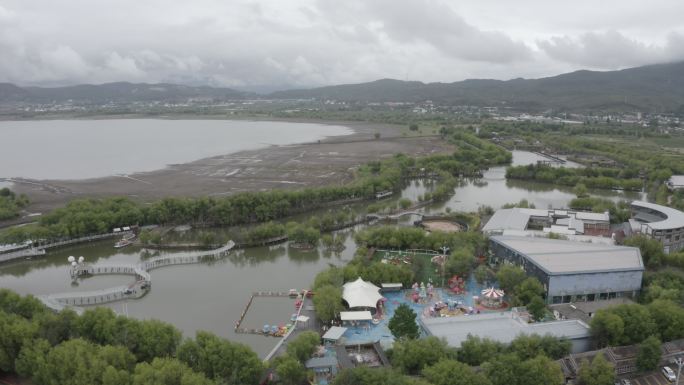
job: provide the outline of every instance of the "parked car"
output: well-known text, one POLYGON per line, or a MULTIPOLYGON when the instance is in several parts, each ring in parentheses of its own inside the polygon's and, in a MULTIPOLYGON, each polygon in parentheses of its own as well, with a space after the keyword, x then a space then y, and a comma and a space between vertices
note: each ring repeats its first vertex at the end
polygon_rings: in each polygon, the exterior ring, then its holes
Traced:
POLYGON ((674 372, 670 367, 666 366, 665 365, 662 369, 662 372, 665 377, 671 382, 673 382, 676 380, 676 376, 674 372))

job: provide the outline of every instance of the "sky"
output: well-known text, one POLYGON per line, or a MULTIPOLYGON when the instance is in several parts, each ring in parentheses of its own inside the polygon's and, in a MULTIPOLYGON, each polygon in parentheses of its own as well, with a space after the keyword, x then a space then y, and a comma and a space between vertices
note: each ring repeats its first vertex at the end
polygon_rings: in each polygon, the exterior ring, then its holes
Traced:
POLYGON ((649 64, 684 60, 684 0, 579 0, 567 1, 529 0, 228 0, 0 0, 0 81, 24 85, 50 86, 121 81, 154 83, 159 82, 233 87, 270 89, 364 82, 384 78, 430 82, 452 82, 471 78, 510 79, 519 77, 538 78, 581 69, 612 70, 649 64))

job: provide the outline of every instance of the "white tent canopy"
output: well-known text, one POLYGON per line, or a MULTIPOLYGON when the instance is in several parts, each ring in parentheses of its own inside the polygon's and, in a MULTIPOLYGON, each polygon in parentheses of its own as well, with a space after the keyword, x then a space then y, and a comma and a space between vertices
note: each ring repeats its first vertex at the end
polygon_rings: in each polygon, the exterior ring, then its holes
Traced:
POLYGON ((346 301, 350 308, 364 307, 369 308, 374 308, 377 306, 377 302, 383 297, 379 292, 380 289, 376 286, 369 282, 363 281, 360 277, 355 281, 346 283, 343 287, 343 299, 346 301))
POLYGON ((502 290, 491 287, 492 288, 488 288, 481 291, 482 294, 485 298, 496 299, 502 298, 504 295, 504 291, 502 290))
POLYGON ((323 336, 322 339, 327 340, 336 341, 340 339, 345 332, 346 332, 347 328, 343 327, 336 326, 332 326, 323 336))
POLYGON ((368 321, 372 320, 372 316, 370 312, 371 311, 350 311, 348 312, 340 312, 340 319, 343 321, 368 321))

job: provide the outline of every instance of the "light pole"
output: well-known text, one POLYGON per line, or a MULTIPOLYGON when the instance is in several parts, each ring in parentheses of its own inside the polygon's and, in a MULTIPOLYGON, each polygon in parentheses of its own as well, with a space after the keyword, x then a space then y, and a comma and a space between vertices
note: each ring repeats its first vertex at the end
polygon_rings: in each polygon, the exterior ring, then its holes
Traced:
POLYGON ((684 364, 684 359, 683 361, 681 357, 677 357, 679 358, 675 359, 675 363, 677 364, 678 368, 675 385, 679 385, 679 380, 682 367, 684 364))
POLYGON ((441 264, 442 270, 442 280, 441 287, 444 288, 445 284, 445 276, 444 278, 445 271, 445 267, 447 260, 447 253, 449 249, 450 248, 445 245, 440 249, 442 249, 444 258, 442 265, 441 264))

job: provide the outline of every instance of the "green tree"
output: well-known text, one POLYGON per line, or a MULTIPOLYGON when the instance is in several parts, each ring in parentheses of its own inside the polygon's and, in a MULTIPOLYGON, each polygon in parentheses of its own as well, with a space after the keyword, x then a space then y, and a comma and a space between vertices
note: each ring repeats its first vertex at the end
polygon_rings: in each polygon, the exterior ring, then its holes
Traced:
POLYGON ((399 205, 402 209, 406 209, 410 207, 412 203, 410 199, 405 198, 401 198, 399 201, 399 205))
POLYGON ((108 381, 111 376, 112 370, 106 370, 110 367, 117 372, 122 371, 126 372, 132 369, 136 358, 124 347, 101 346, 79 339, 73 339, 59 344, 47 353, 44 363, 40 368, 40 372, 35 373, 35 378, 43 380, 43 385, 79 385, 102 384, 104 373, 108 372, 108 381))
POLYGON ((419 128, 417 124, 413 123, 412 122, 409 126, 409 130, 412 131, 418 131, 418 127, 419 128))
POLYGON ((420 383, 401 374, 394 370, 387 368, 378 368, 359 367, 351 369, 344 369, 336 376, 331 385, 430 385, 428 384, 420 383))
POLYGON ((615 368, 613 364, 607 361, 603 354, 604 353, 598 353, 590 363, 585 358, 580 365, 579 375, 578 375, 580 384, 585 385, 613 385, 615 381, 615 368))
POLYGON ((263 370, 263 365, 260 359, 251 349, 244 345, 227 341, 207 332, 198 331, 195 340, 186 340, 178 349, 178 359, 197 372, 203 373, 206 377, 227 385, 242 385, 257 384, 263 370))
POLYGON ((514 288, 515 296, 519 303, 523 305, 527 305, 531 303, 534 298, 542 299, 545 291, 543 286, 537 278, 533 277, 528 277, 518 285, 514 288))
POLYGON ((320 344, 320 337, 318 333, 314 331, 304 331, 294 339, 287 344, 287 353, 291 356, 299 361, 299 362, 304 363, 309 359, 320 344))
POLYGON ((658 241, 647 237, 643 235, 638 235, 626 239, 624 242, 627 246, 639 247, 644 264, 650 267, 658 267, 664 259, 665 257, 662 244, 658 241))
POLYGON ((447 346, 446 341, 433 336, 427 338, 414 340, 410 339, 404 339, 395 341, 393 348, 391 359, 392 365, 403 373, 414 375, 420 374, 424 368, 436 364, 440 359, 453 357, 454 353, 452 349, 447 346))
POLYGON ((527 309, 532 317, 535 321, 539 321, 543 320, 546 314, 546 305, 544 301, 541 297, 536 296, 527 304, 527 309))
POLYGON ((572 346, 571 342, 565 339, 561 339, 548 335, 541 336, 536 334, 530 335, 521 334, 510 343, 508 350, 518 355, 523 360, 531 359, 541 354, 555 360, 560 359, 569 354, 572 346))
POLYGON ((214 382, 206 378, 203 374, 194 372, 193 370, 178 360, 171 358, 156 358, 150 363, 144 362, 136 365, 132 385, 214 385, 214 382))
POLYGON ((511 294, 516 287, 522 282, 526 279, 526 275, 524 271, 519 267, 507 264, 505 264, 500 266, 496 274, 496 278, 499 283, 500 287, 508 293, 511 294))
POLYGON ((476 261, 476 259, 473 251, 468 248, 459 248, 452 252, 447 261, 445 267, 448 275, 457 275, 463 277, 468 277, 474 266, 476 261))
POLYGON ((416 314, 407 304, 401 304, 396 308, 394 315, 390 320, 388 324, 388 327, 394 336, 399 339, 404 338, 414 339, 419 337, 420 333, 416 320, 416 314))
POLYGON ((540 355, 534 358, 523 361, 515 354, 509 353, 497 357, 487 362, 482 365, 483 372, 493 385, 561 385, 564 381, 564 377, 559 365, 547 357, 540 355))
POLYGON ((461 346, 457 353, 458 360, 472 366, 478 366, 493 357, 497 356, 505 350, 505 346, 501 343, 487 338, 482 338, 478 336, 468 335, 467 339, 461 343, 461 346))
POLYGON ((656 326, 649 312, 645 306, 638 304, 625 304, 606 309, 617 315, 623 320, 624 326, 624 333, 618 343, 625 345, 634 344, 643 341, 648 337, 657 333, 656 326))
POLYGON ((338 287, 330 285, 326 285, 316 289, 313 299, 314 306, 317 317, 324 323, 327 323, 334 319, 344 308, 342 304, 342 290, 338 287))
POLYGON ((476 280, 479 284, 483 284, 489 277, 489 273, 488 268, 484 265, 479 265, 474 271, 474 276, 476 280))
POLYGON ((650 371, 656 369, 660 360, 662 352, 661 349, 661 342, 656 336, 649 336, 640 344, 636 362, 637 366, 640 371, 650 371))
POLYGON ((15 362, 22 348, 26 344, 30 344, 32 339, 37 335, 38 329, 37 325, 15 314, 7 314, 0 311, 0 347, 0 371, 11 372, 15 371, 15 362))
POLYGON ((492 383, 482 374, 474 372, 471 367, 463 363, 454 360, 442 359, 434 365, 427 367, 423 370, 423 375, 432 385, 488 385, 492 383))
POLYGON ((656 329, 663 341, 670 341, 682 338, 684 337, 684 309, 674 302, 667 300, 655 300, 647 306, 650 314, 656 325, 656 329))
POLYGON ((613 345, 617 345, 622 339, 624 332, 624 323, 621 317, 606 310, 598 310, 590 321, 591 333, 599 347, 603 347, 613 345))
POLYGON ((582 183, 577 183, 573 189, 573 193, 579 198, 583 198, 589 196, 588 191, 586 185, 582 183))
POLYGON ((286 355, 279 358, 276 362, 275 370, 281 383, 288 385, 294 385, 301 384, 306 378, 307 373, 305 368, 300 361, 299 361, 293 357, 286 355))
POLYGON ((48 341, 44 339, 38 339, 24 345, 21 349, 18 357, 15 362, 15 367, 16 373, 23 377, 32 379, 37 384, 46 384, 49 380, 49 374, 46 368, 46 358, 52 347, 48 341))
POLYGON ((144 245, 149 244, 152 236, 152 235, 150 231, 151 230, 145 229, 141 231, 139 235, 139 241, 144 245))

